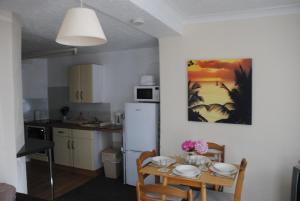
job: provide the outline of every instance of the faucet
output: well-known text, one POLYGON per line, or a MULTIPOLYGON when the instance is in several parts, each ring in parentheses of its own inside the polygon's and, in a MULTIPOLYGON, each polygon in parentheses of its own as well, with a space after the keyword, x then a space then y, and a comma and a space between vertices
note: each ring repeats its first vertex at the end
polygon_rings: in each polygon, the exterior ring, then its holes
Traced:
POLYGON ((97 117, 93 117, 93 118, 96 124, 97 122, 98 124, 99 120, 97 117))

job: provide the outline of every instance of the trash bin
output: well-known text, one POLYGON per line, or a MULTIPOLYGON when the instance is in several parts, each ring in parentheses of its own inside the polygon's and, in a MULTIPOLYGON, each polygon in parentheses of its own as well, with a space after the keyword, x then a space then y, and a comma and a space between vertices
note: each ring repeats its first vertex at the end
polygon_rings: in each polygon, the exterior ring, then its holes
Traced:
POLYGON ((104 169, 105 175, 106 177, 115 179, 119 177, 120 176, 121 168, 121 154, 120 150, 118 150, 111 148, 109 148, 102 151, 102 160, 104 164, 104 169))

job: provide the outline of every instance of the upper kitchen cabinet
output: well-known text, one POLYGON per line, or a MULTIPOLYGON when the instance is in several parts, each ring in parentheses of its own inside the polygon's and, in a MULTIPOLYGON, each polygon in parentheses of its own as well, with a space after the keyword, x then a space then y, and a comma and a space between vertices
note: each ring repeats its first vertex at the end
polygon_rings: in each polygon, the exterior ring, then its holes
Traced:
POLYGON ((103 94, 103 81, 104 67, 99 65, 92 64, 88 64, 86 65, 79 65, 71 67, 70 71, 69 84, 69 92, 70 100, 71 102, 80 103, 98 103, 103 102, 104 99, 103 94))

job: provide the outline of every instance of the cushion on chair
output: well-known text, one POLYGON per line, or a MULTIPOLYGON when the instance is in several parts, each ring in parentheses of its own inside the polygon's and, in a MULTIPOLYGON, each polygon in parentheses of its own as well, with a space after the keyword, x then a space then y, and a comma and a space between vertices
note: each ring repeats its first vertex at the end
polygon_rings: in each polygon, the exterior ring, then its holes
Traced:
POLYGON ((15 187, 12 186, 4 183, 0 183, 0 200, 3 201, 15 201, 16 195, 16 191, 15 187))
MULTIPOLYGON (((207 201, 231 201, 235 200, 232 198, 234 198, 233 194, 229 193, 215 191, 211 190, 207 190, 207 201)), ((199 191, 193 190, 193 200, 201 201, 201 192, 199 191)))

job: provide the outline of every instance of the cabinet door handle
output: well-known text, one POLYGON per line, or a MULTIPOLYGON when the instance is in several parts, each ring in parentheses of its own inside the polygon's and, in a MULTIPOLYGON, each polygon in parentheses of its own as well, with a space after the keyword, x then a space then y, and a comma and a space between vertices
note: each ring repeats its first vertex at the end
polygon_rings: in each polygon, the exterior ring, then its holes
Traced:
POLYGON ((77 90, 76 93, 76 99, 79 100, 79 90, 77 90))
POLYGON ((81 100, 83 100, 83 91, 81 89, 80 96, 81 100))
POLYGON ((74 145, 74 141, 72 141, 72 149, 74 150, 75 149, 74 145))
POLYGON ((70 140, 68 140, 67 147, 69 150, 71 148, 70 144, 70 140))
POLYGON ((62 131, 58 131, 58 133, 65 133, 62 131))

